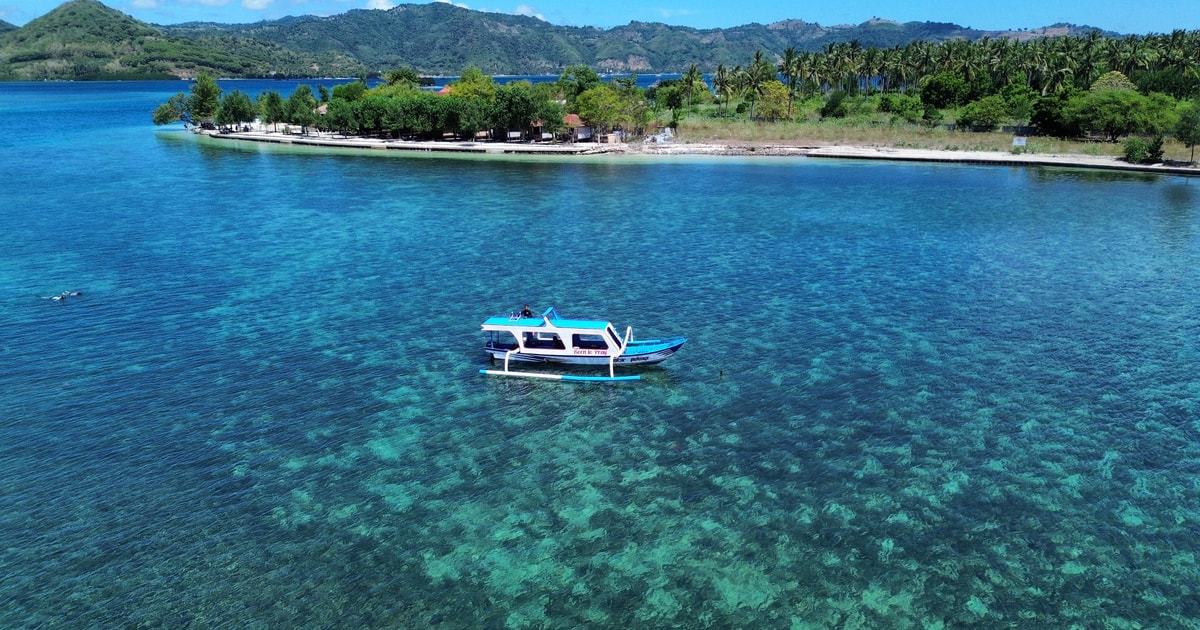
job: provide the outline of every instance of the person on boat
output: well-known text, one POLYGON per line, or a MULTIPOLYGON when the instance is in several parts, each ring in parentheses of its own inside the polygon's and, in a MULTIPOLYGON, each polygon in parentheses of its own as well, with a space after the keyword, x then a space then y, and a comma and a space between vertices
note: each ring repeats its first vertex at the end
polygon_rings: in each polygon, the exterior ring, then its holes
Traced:
POLYGON ((534 316, 529 304, 525 304, 521 312, 521 318, 531 318, 534 316))

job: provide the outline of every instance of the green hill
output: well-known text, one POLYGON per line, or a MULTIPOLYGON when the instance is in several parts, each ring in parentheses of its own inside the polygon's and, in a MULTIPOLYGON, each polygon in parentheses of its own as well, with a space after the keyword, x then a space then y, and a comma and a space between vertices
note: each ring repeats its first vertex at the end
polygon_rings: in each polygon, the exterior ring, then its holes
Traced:
POLYGON ((759 49, 778 54, 790 46, 800 50, 818 50, 831 43, 858 40, 863 47, 889 47, 920 39, 935 42, 958 38, 975 39, 994 34, 941 23, 900 23, 875 20, 856 26, 827 27, 798 20, 703 30, 656 23, 636 22, 606 30, 589 27, 558 26, 531 17, 475 11, 440 2, 397 6, 389 10, 355 10, 329 17, 302 16, 249 24, 194 23, 163 27, 167 32, 194 37, 215 33, 234 34, 314 52, 346 51, 375 72, 406 65, 430 74, 456 73, 468 65, 493 74, 555 73, 570 65, 585 64, 606 72, 681 72, 694 63, 709 72, 722 63, 729 65, 744 63, 759 49))
MULTIPOLYGON (((1011 33, 968 29, 952 24, 928 22, 899 23, 875 19, 856 26, 827 27, 798 20, 705 30, 639 21, 610 29, 553 25, 532 17, 476 11, 441 2, 400 5, 388 10, 355 10, 329 17, 302 16, 248 24, 194 23, 163 27, 169 33, 194 37, 216 33, 233 34, 313 52, 346 51, 374 72, 407 66, 427 74, 454 74, 471 65, 491 74, 557 73, 569 65, 584 64, 603 72, 680 73, 695 62, 704 71, 713 71, 718 64, 745 64, 759 49, 778 56, 788 47, 815 52, 831 44, 857 40, 862 47, 891 47, 919 40, 939 42, 955 39, 977 40, 983 37, 1009 37, 1011 33)), ((1071 26, 1058 34, 1084 35, 1094 29, 1071 26)))
POLYGON ((313 52, 346 51, 374 71, 382 71, 402 66, 413 67, 425 73, 457 73, 467 66, 476 66, 490 73, 523 73, 556 72, 569 65, 595 62, 584 32, 598 38, 604 31, 554 26, 534 18, 468 10, 445 3, 432 3, 425 5, 401 5, 389 10, 354 10, 331 17, 289 17, 274 21, 239 25, 196 23, 165 27, 171 33, 193 37, 217 32, 254 38, 313 52))
POLYGON ((317 55, 299 52, 278 44, 229 35, 208 35, 190 38, 171 35, 162 28, 141 22, 94 0, 72 0, 20 28, 0 34, 0 80, 25 80, 179 78, 193 76, 203 70, 222 76, 309 76, 356 75, 362 66, 346 55, 332 53, 317 55))
POLYGON ((1021 32, 979 31, 945 23, 923 22, 900 23, 876 19, 860 24, 829 27, 797 20, 705 30, 641 22, 610 29, 558 26, 530 17, 470 10, 442 2, 400 5, 388 10, 354 10, 328 17, 303 16, 246 24, 191 23, 168 26, 148 25, 93 0, 71 0, 23 27, 0 33, 0 80, 151 78, 191 77, 203 70, 225 77, 308 77, 353 76, 409 67, 426 74, 455 74, 472 65, 489 74, 554 74, 571 65, 584 64, 602 72, 680 73, 693 64, 710 73, 721 63, 729 67, 746 63, 760 50, 777 59, 787 47, 814 52, 832 44, 857 41, 862 48, 899 46, 915 41, 940 42, 955 39, 1084 35, 1093 29, 1063 25, 1021 32))
POLYGON ((19 27, 5 21, 0 20, 0 35, 10 31, 15 30, 19 27))

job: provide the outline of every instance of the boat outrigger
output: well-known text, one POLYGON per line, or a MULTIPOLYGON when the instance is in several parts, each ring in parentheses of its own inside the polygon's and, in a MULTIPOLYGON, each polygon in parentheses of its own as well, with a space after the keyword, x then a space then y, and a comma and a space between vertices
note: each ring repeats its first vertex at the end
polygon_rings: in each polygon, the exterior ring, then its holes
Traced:
POLYGON ((568 319, 561 317, 554 307, 549 307, 539 318, 518 313, 490 317, 482 323, 482 330, 489 335, 484 348, 493 360, 504 359, 504 370, 481 369, 482 374, 525 377, 572 381, 619 381, 640 379, 639 375, 616 376, 615 365, 651 365, 659 363, 671 356, 686 342, 686 337, 634 340, 631 326, 621 337, 610 322, 603 320, 568 319), (511 361, 584 365, 606 365, 610 368, 608 377, 511 371, 509 365, 511 361))

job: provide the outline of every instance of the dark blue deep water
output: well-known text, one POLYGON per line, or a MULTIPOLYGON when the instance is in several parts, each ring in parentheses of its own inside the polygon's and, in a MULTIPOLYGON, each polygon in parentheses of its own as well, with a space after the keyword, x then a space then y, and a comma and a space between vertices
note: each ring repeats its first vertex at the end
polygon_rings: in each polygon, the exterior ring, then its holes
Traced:
MULTIPOLYGON (((186 83, 0 84, 0 627, 339 628, 731 628, 1190 627, 1200 615, 1200 180, 1071 170, 759 158, 472 159, 309 151, 215 143, 149 124, 151 110, 186 83), (686 334, 684 350, 634 384, 571 384, 486 377, 479 322, 527 303, 634 326, 636 336, 686 334), (66 289, 84 292, 62 303, 43 298, 66 289)), ((228 87, 291 90, 292 84, 240 83, 228 87)))

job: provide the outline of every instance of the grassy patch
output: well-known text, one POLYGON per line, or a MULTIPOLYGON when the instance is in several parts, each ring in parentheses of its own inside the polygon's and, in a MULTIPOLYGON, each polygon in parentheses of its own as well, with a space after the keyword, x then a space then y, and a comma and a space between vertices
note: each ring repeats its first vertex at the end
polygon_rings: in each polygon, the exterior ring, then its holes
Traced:
MULTIPOLYGON (((998 132, 969 132, 890 121, 887 117, 876 114, 824 121, 815 119, 810 112, 798 108, 796 121, 763 122, 747 120, 745 116, 714 117, 702 112, 683 117, 676 131, 677 141, 688 143, 708 143, 751 146, 778 145, 803 147, 838 145, 946 150, 1011 152, 1013 134, 998 132)), ((1045 137, 1033 137, 1028 139, 1024 152, 1034 154, 1070 154, 1119 157, 1123 155, 1121 143, 1068 140, 1045 137)), ((1164 159, 1174 161, 1187 161, 1191 150, 1169 137, 1164 146, 1164 159)))

